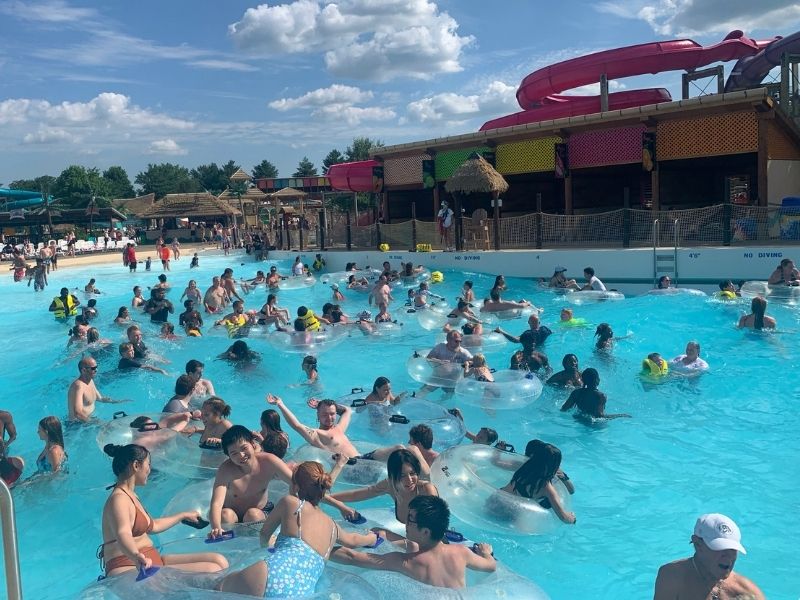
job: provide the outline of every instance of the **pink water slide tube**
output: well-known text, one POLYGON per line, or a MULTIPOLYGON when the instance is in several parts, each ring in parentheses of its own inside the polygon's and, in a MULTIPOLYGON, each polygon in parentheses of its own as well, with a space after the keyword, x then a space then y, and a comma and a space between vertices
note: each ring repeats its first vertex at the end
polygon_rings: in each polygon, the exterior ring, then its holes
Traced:
POLYGON ((377 160, 367 160, 354 162, 335 164, 330 167, 326 175, 330 182, 331 187, 338 190, 342 190, 360 192, 373 192, 373 167, 382 165, 377 160))
MULTIPOLYGON (((619 78, 677 70, 693 70, 717 62, 738 59, 755 55, 778 38, 762 41, 751 40, 738 30, 730 33, 718 44, 706 47, 688 39, 647 43, 599 52, 571 59, 542 68, 525 77, 519 87, 516 96, 523 112, 492 120, 481 126, 483 130, 601 111, 599 97, 558 95, 563 91, 586 85, 598 83, 604 74, 610 80, 619 78)), ((617 92, 609 95, 609 109, 614 110, 672 100, 665 89, 648 89, 617 92)))

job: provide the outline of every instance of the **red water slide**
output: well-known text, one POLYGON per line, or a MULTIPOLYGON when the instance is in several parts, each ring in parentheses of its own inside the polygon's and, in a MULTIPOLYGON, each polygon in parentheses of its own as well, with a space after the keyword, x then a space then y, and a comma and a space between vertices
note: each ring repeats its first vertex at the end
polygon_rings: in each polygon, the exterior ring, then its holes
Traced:
POLYGON ((354 162, 335 164, 330 167, 326 175, 330 182, 331 187, 338 190, 361 192, 373 192, 373 167, 382 165, 377 160, 367 160, 354 162))
MULTIPOLYGON (((542 68, 525 77, 517 90, 516 98, 524 111, 489 121, 480 128, 484 130, 512 125, 600 112, 600 97, 574 96, 558 96, 560 92, 586 85, 598 83, 602 75, 606 75, 609 80, 632 76, 676 70, 693 70, 715 62, 732 60, 754 55, 778 38, 762 41, 751 40, 738 30, 730 33, 718 44, 706 47, 688 39, 641 44, 599 52, 571 59, 542 68)), ((626 91, 609 94, 609 109, 614 110, 672 100, 663 90, 652 89, 626 91)))

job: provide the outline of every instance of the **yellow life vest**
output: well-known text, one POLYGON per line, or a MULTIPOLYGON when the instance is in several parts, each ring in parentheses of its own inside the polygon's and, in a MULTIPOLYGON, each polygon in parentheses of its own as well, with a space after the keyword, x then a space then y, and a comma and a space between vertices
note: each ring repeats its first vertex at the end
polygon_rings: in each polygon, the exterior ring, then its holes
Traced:
POLYGON ((323 267, 325 263, 321 259, 317 259, 313 262, 312 266, 315 271, 320 271, 323 267))
POLYGON ((669 371, 669 366, 666 360, 662 360, 661 366, 648 358, 645 358, 642 362, 642 375, 649 375, 655 377, 662 377, 667 375, 669 371))
POLYGON ((242 314, 237 315, 235 314, 226 320, 224 324, 228 331, 229 336, 233 336, 237 331, 247 323, 247 318, 242 314))
POLYGON ((586 327, 587 323, 586 319, 578 317, 579 318, 574 317, 566 321, 561 320, 558 322, 560 326, 565 327, 586 327))
POLYGON ((71 294, 67 296, 66 303, 66 308, 64 302, 60 296, 54 298, 53 302, 56 307, 54 314, 55 318, 62 319, 68 316, 75 316, 77 313, 77 307, 74 302, 72 295, 71 294))
POLYGON ((308 309, 306 315, 302 317, 299 317, 303 323, 306 331, 317 331, 320 329, 321 325, 319 321, 314 314, 312 310, 308 309))
POLYGON ((719 292, 718 291, 717 297, 723 300, 729 300, 737 298, 735 293, 728 290, 724 290, 719 292))

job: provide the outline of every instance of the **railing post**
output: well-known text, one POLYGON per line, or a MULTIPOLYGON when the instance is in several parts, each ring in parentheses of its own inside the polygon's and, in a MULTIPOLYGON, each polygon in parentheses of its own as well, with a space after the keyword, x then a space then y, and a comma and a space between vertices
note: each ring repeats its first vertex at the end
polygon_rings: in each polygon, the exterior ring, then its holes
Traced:
POLYGON ((412 228, 412 244, 411 251, 416 251, 417 245, 417 235, 416 212, 416 203, 412 202, 411 208, 412 228))
POLYGON ((352 248, 352 237, 351 218, 351 214, 349 210, 346 213, 346 247, 349 252, 352 248))
POLYGON ((535 226, 535 246, 537 249, 541 249, 543 244, 543 239, 542 230, 543 226, 542 203, 542 196, 541 192, 536 192, 536 205, 535 226))
POLYGON ((723 246, 731 246, 732 234, 731 222, 732 214, 732 206, 729 201, 723 204, 722 217, 723 246))
POLYGON ((319 231, 319 243, 321 251, 325 251, 325 240, 326 220, 325 209, 319 211, 318 227, 319 231))
POLYGON ((4 480, 0 479, 0 520, 2 536, 7 595, 8 600, 22 600, 22 593, 21 577, 19 562, 16 525, 13 498, 10 491, 4 480))
POLYGON ((631 209, 627 207, 623 209, 623 248, 630 248, 631 220, 631 209))
POLYGON ((283 222, 283 217, 279 217, 278 224, 277 222, 278 228, 278 248, 283 251, 284 245, 283 222))
POLYGON ((303 236, 305 218, 302 214, 299 219, 298 234, 299 232, 299 251, 302 252, 304 243, 304 234, 303 236))

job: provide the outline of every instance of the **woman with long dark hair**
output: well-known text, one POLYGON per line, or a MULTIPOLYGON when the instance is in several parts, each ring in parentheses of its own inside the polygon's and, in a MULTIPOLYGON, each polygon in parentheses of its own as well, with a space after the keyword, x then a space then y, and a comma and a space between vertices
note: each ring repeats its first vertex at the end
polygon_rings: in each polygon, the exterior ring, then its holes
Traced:
POLYGON ((738 328, 748 328, 756 330, 770 329, 774 329, 777 324, 775 319, 766 315, 767 302, 766 299, 760 296, 755 296, 751 302, 751 314, 742 316, 739 321, 738 328))
POLYGON ((59 472, 65 465, 67 457, 64 444, 62 427, 59 419, 54 416, 48 416, 39 421, 37 432, 41 440, 45 442, 45 447, 36 459, 37 473, 59 472))

